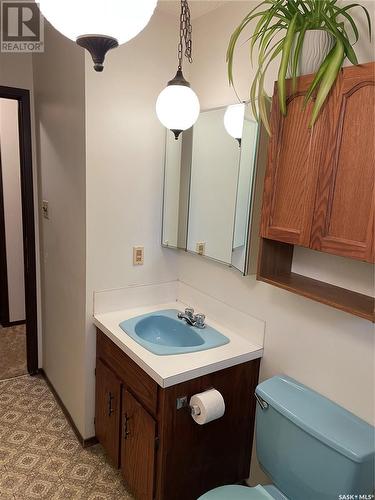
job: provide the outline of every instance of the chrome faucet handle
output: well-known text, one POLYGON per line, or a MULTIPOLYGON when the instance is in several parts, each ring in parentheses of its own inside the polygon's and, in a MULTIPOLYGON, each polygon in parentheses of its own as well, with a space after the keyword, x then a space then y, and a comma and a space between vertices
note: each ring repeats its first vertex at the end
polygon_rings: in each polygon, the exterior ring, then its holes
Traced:
POLYGON ((185 310, 185 314, 190 318, 192 319, 194 315, 194 309, 192 308, 186 308, 185 310))
POLYGON ((194 317, 195 321, 195 325, 194 326, 198 327, 196 328, 201 328, 201 329, 205 328, 205 320, 206 316, 203 314, 196 314, 194 317))

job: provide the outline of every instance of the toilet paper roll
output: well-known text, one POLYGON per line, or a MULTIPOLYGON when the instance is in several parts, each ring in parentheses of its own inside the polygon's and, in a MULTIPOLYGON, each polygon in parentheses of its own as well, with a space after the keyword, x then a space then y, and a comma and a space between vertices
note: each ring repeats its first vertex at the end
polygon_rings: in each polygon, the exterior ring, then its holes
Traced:
POLYGON ((211 389, 192 396, 190 400, 190 406, 192 410, 192 417, 197 424, 203 425, 219 418, 223 416, 225 411, 225 403, 223 397, 220 392, 215 389, 211 389))

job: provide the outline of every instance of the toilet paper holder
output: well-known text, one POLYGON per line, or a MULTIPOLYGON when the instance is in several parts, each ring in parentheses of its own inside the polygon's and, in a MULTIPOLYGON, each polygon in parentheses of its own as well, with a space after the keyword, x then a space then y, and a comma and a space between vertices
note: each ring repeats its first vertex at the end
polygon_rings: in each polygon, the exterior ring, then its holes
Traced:
POLYGON ((188 396, 181 396, 183 397, 178 397, 176 400, 176 409, 178 410, 183 408, 187 408, 189 409, 192 416, 197 416, 201 414, 201 412, 200 408, 196 405, 189 405, 188 402, 188 396))
POLYGON ((192 405, 191 407, 188 403, 188 396, 181 396, 183 397, 178 397, 176 400, 176 409, 178 410, 184 408, 189 408, 192 416, 197 416, 201 414, 201 410, 200 409, 197 405, 192 405))

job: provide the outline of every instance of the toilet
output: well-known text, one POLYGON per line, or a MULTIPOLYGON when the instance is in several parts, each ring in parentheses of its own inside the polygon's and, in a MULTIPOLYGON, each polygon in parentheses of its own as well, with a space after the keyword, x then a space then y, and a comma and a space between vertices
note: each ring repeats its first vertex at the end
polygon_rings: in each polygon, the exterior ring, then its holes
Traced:
POLYGON ((204 494, 198 500, 334 500, 341 498, 371 498, 374 490, 375 440, 375 428, 338 405, 289 377, 276 376, 258 385, 256 392, 257 405, 256 416, 256 442, 258 459, 262 468, 273 481, 273 485, 259 486, 253 488, 235 485, 222 486, 204 494))

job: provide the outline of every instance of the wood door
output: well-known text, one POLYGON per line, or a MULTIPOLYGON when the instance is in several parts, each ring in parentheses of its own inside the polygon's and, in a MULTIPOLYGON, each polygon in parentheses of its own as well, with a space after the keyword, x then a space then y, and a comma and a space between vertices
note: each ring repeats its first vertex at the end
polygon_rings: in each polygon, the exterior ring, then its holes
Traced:
POLYGON ((268 163, 265 178, 261 230, 261 236, 270 239, 309 247, 318 172, 316 159, 319 149, 319 143, 324 121, 324 115, 319 118, 313 129, 308 126, 312 108, 312 103, 303 108, 304 97, 313 76, 309 75, 298 79, 297 89, 293 92, 291 88, 291 81, 287 81, 287 116, 283 117, 280 111, 276 85, 272 104, 271 121, 272 135, 270 141, 268 155, 268 163))
POLYGON ((9 304, 8 285, 6 239, 5 216, 4 209, 3 186, 1 155, 1 143, 0 145, 0 325, 7 325, 9 322, 9 304))
POLYGON ((99 359, 97 359, 96 370, 96 404, 95 425, 96 437, 103 446, 108 456, 114 465, 118 468, 120 464, 120 427, 121 405, 121 382, 113 372, 99 359))
POLYGON ((121 468, 127 485, 137 500, 152 500, 154 489, 155 452, 156 436, 156 422, 137 400, 133 397, 131 393, 124 388, 122 400, 123 402, 123 418, 122 416, 123 427, 121 443, 121 468))
POLYGON ((327 128, 329 132, 326 136, 321 155, 318 190, 310 245, 314 249, 370 262, 374 261, 375 145, 375 62, 361 66, 346 68, 341 73, 327 107, 327 128))

